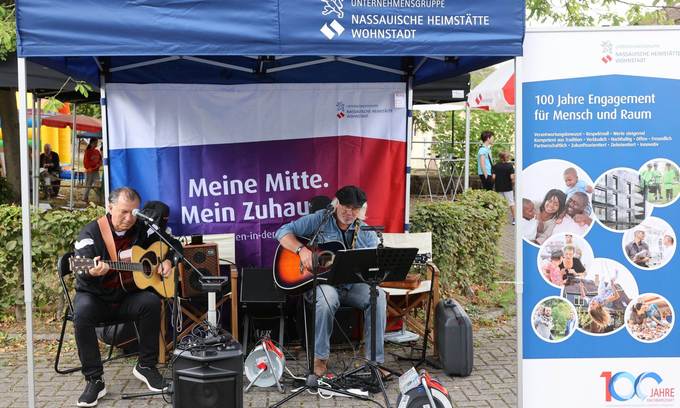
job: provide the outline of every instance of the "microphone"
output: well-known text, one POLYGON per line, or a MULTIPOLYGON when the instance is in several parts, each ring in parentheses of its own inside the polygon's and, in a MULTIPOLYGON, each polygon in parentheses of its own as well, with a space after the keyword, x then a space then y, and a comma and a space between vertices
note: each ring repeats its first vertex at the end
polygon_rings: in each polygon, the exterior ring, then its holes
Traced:
POLYGON ((138 210, 137 208, 132 210, 132 215, 144 221, 152 223, 155 221, 153 218, 145 214, 139 209, 138 210))
POLYGON ((384 231, 385 227, 383 226, 374 226, 367 225, 363 226, 360 226, 360 230, 365 231, 384 231))

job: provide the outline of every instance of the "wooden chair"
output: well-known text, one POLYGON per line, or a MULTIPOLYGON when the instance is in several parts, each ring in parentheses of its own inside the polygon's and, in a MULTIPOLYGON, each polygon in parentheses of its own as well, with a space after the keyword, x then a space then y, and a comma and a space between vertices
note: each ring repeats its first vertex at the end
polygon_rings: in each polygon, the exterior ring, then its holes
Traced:
MULTIPOLYGON (((436 329, 434 323, 435 308, 440 299, 439 288, 439 270, 433 262, 429 261, 423 266, 426 268, 425 277, 417 288, 411 289, 389 288, 382 288, 387 294, 388 319, 402 318, 404 325, 415 333, 422 337, 425 333, 425 324, 416 316, 417 310, 426 309, 430 288, 433 288, 432 301, 430 305, 430 343, 434 352, 436 353, 436 329)), ((418 247, 420 255, 428 255, 432 253, 431 233, 383 233, 384 245, 388 247, 418 247)))

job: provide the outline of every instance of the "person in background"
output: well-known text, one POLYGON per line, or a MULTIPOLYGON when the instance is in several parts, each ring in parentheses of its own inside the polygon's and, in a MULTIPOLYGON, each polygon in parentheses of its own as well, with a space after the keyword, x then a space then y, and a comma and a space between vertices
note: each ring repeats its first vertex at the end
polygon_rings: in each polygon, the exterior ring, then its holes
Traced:
POLYGON ((674 237, 668 234, 665 234, 662 240, 662 263, 665 264, 671 259, 674 253, 675 249, 675 241, 674 237))
POLYGON ((652 191, 650 183, 652 178, 652 163, 647 163, 646 168, 640 172, 640 180, 642 185, 643 193, 645 200, 649 200, 649 195, 652 191))
POLYGON ((654 200, 660 202, 662 190, 661 192, 662 173, 658 168, 658 164, 654 162, 651 174, 650 185, 651 189, 654 193, 654 200))
POLYGON ((494 183, 492 175, 493 162, 491 156, 491 148, 493 141, 494 133, 490 131, 486 130, 481 133, 482 146, 479 149, 477 154, 478 164, 478 174, 480 178, 482 186, 485 190, 492 190, 494 183))
MULTIPOLYGON (((579 179, 576 169, 571 166, 564 171, 563 175, 565 183, 565 187, 564 191, 567 195, 567 199, 569 199, 576 193, 589 194, 593 192, 593 187, 589 185, 584 181, 579 179)), ((587 207, 584 209, 589 216, 592 212, 589 201, 587 195, 586 199, 587 207)))
POLYGON ((84 154, 83 164, 85 169, 86 177, 86 186, 82 201, 88 202, 89 196, 89 192, 92 188, 99 175, 99 170, 102 163, 102 155, 98 148, 98 140, 95 138, 91 138, 88 144, 84 154))
POLYGON ((538 221, 536 217, 535 205, 532 200, 523 197, 522 202, 522 222, 521 226, 522 230, 522 236, 523 238, 533 242, 536 238, 537 234, 537 229, 538 221))
POLYGON ((44 152, 40 155, 39 162, 40 168, 45 170, 49 176, 50 188, 47 189, 49 197, 56 197, 59 192, 61 183, 60 174, 61 170, 59 157, 58 153, 52 150, 50 144, 44 144, 44 152))
POLYGON ((643 267, 648 267, 650 259, 651 259, 649 245, 644 241, 645 237, 645 231, 640 229, 634 232, 634 240, 625 246, 625 251, 629 259, 638 266, 643 267))
POLYGON ((510 161, 510 154, 507 152, 502 152, 499 154, 500 162, 493 165, 492 170, 492 177, 494 180, 494 185, 495 191, 505 198, 508 203, 512 217, 512 224, 515 225, 515 207, 514 192, 513 190, 515 177, 514 170, 514 165, 510 161))
POLYGON ((566 194, 562 191, 558 189, 551 189, 546 194, 539 208, 539 211, 536 217, 538 222, 537 227, 537 234, 534 242, 540 245, 548 238, 552 235, 557 221, 560 215, 564 212, 566 205, 566 194))
POLYGON ((676 178, 677 176, 675 171, 670 163, 666 163, 664 172, 662 178, 665 195, 665 199, 669 202, 673 200, 674 196, 674 185, 676 182, 676 178))

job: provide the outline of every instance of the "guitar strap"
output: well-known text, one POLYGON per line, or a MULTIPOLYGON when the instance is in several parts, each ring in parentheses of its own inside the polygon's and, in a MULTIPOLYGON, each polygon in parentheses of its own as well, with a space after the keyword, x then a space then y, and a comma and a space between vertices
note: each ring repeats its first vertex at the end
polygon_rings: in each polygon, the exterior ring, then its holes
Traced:
POLYGON ((104 215, 97 220, 101 235, 103 239, 111 260, 114 261, 118 261, 118 258, 116 250, 113 236, 108 219, 106 215, 104 215))

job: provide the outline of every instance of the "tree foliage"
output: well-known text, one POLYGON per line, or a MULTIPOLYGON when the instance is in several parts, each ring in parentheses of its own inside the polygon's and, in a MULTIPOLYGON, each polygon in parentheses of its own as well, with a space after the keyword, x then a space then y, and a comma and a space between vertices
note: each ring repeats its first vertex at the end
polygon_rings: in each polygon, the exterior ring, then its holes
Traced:
POLYGON ((673 19, 669 17, 667 12, 680 4, 679 0, 656 0, 650 1, 638 0, 526 0, 526 18, 529 23, 552 23, 556 25, 577 26, 633 25, 652 24, 673 24, 673 19))
POLYGON ((0 60, 4 61, 9 53, 16 51, 16 32, 15 9, 13 2, 3 2, 0 6, 0 60))

